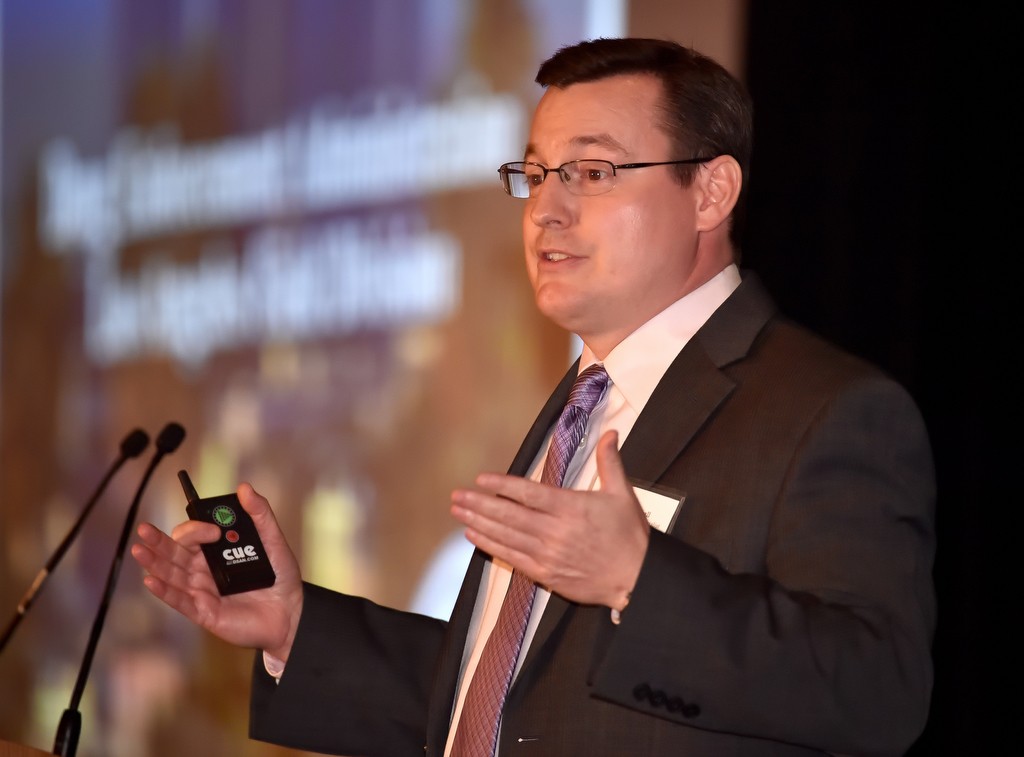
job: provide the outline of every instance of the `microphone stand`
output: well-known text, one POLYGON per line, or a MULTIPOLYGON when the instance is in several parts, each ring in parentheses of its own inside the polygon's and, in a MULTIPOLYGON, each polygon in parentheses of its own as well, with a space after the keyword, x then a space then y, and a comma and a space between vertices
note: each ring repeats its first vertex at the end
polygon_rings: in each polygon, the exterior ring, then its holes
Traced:
POLYGON ((122 441, 120 455, 109 468, 79 516, 51 557, 37 575, 19 603, 15 612, 0 637, 0 654, 33 603, 36 596, 77 535, 86 519, 113 476, 127 459, 137 457, 148 444, 150 438, 143 430, 135 429, 122 441))
POLYGON ((69 706, 62 715, 55 738, 53 754, 63 757, 75 757, 81 728, 81 715, 78 709, 84 690, 88 674, 118 577, 124 553, 140 503, 142 494, 156 466, 164 455, 174 451, 184 438, 184 429, 176 423, 169 423, 161 432, 156 441, 157 450, 146 470, 129 509, 108 575, 102 600, 91 630, 81 668, 72 695, 69 706))

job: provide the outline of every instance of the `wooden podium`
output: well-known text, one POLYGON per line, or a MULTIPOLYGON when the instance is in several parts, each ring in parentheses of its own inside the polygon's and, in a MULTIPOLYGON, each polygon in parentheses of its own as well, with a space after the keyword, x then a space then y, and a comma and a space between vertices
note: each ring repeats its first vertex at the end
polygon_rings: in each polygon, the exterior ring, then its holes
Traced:
POLYGON ((34 748, 16 744, 0 739, 0 757, 45 757, 48 755, 52 757, 52 753, 45 752, 34 748))

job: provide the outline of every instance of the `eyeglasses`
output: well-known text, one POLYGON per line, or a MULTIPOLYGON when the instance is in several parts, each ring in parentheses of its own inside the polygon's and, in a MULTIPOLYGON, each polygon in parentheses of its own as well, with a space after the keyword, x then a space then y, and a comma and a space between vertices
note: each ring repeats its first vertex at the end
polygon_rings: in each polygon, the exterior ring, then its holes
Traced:
POLYGON ((618 170, 635 169, 664 165, 693 164, 705 163, 714 157, 696 157, 690 159, 669 161, 614 164, 610 161, 585 159, 566 162, 556 168, 550 168, 534 162, 510 162, 499 166, 498 171, 505 192, 514 198, 525 199, 532 197, 550 172, 556 172, 567 189, 575 195, 588 196, 603 194, 615 187, 618 170))

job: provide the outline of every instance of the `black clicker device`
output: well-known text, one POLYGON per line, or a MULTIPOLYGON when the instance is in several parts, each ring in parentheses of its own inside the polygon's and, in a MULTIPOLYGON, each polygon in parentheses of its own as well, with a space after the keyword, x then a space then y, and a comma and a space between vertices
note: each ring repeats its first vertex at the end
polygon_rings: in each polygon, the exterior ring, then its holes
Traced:
POLYGON ((187 500, 186 513, 190 519, 213 523, 221 529, 221 537, 218 541, 201 545, 202 550, 220 594, 227 595, 268 587, 274 584, 276 576, 251 517, 244 510, 235 494, 204 498, 199 497, 186 471, 180 470, 178 476, 187 500))

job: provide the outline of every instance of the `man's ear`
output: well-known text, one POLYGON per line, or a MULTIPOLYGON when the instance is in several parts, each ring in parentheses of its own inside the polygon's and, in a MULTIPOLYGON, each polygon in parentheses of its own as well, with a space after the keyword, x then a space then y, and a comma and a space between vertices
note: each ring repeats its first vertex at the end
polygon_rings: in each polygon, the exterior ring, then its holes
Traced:
POLYGON ((742 186, 742 172, 737 161, 731 155, 723 155, 710 160, 700 168, 694 180, 699 192, 699 202, 696 227, 698 231, 711 231, 726 222, 737 202, 742 186))

